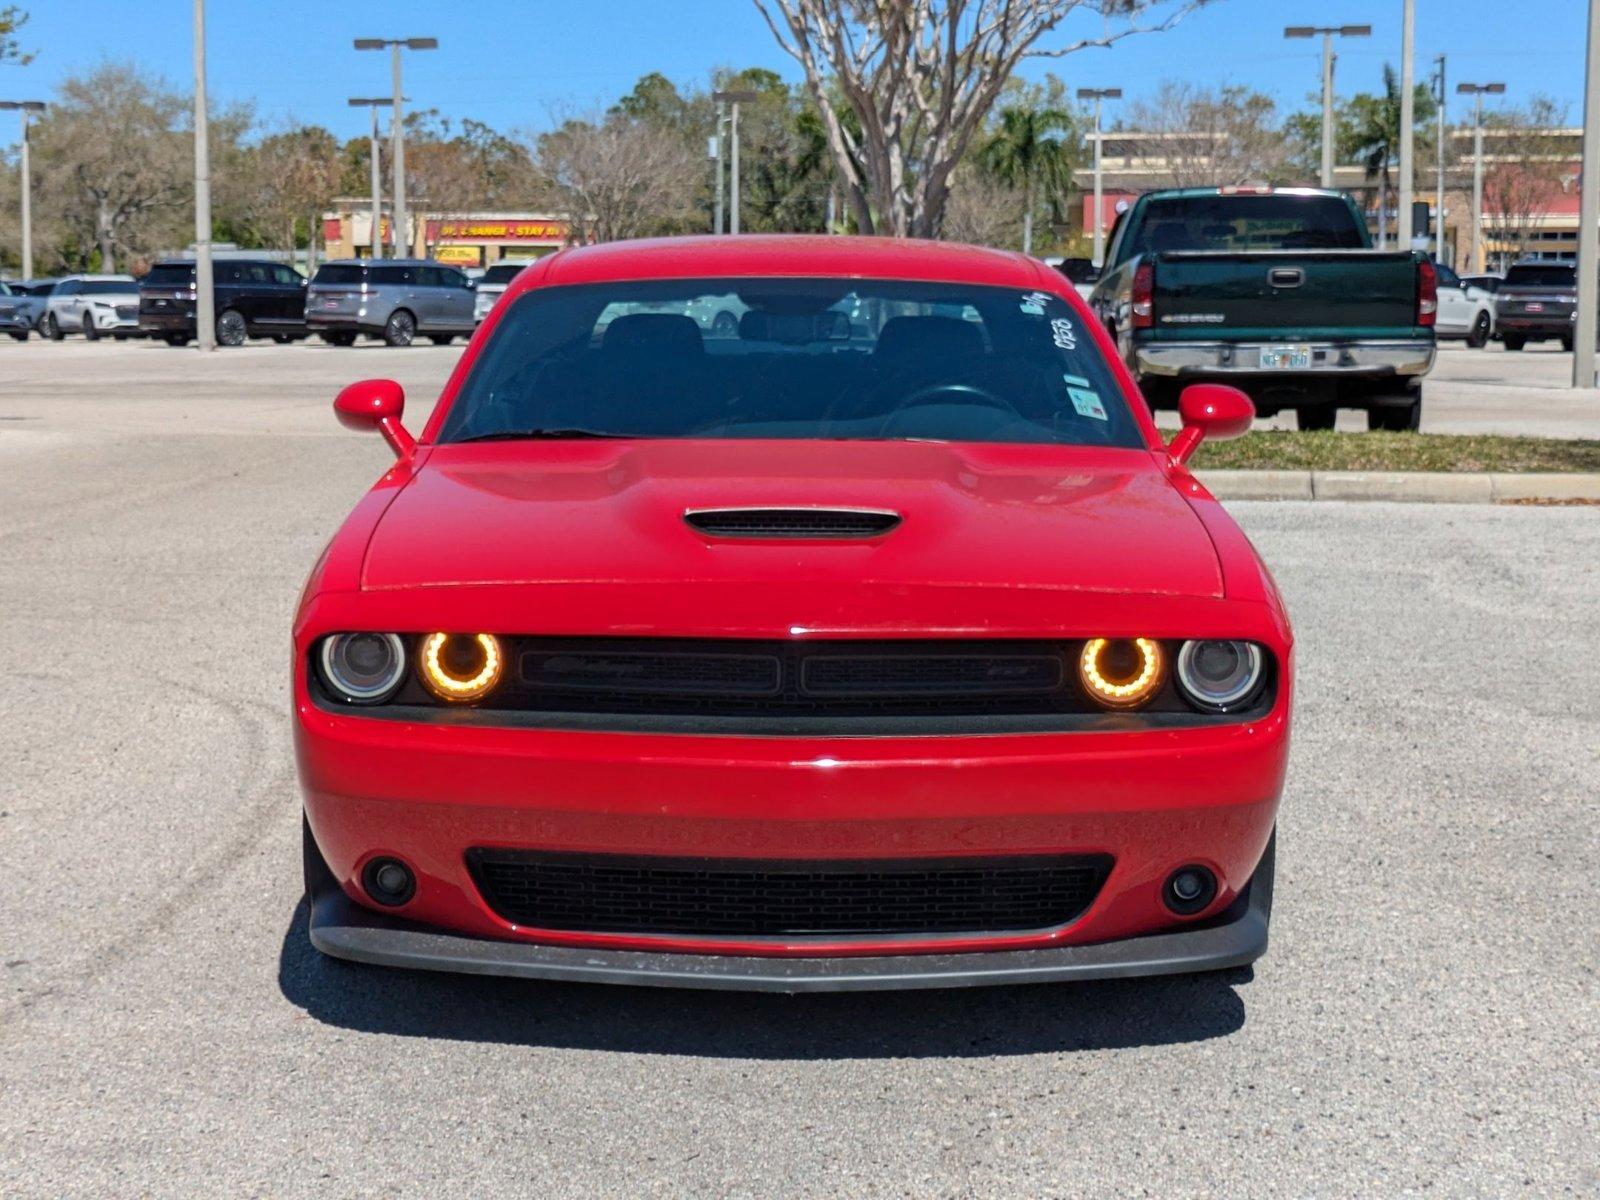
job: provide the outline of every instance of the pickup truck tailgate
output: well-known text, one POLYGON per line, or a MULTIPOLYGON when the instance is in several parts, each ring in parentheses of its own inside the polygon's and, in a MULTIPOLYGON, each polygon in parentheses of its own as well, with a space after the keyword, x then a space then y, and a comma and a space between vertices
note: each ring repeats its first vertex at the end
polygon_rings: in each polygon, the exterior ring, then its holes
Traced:
POLYGON ((1416 324, 1417 259, 1410 251, 1356 250, 1206 251, 1164 251, 1152 254, 1154 335, 1160 340, 1215 338, 1224 329, 1228 338, 1323 338, 1407 336, 1416 324))

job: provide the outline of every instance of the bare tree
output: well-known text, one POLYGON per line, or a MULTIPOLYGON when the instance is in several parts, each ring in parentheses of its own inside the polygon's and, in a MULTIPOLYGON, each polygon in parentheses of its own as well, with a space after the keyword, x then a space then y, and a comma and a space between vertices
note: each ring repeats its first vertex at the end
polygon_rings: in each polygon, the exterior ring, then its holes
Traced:
POLYGON ((1127 110, 1127 126, 1141 136, 1137 139, 1147 166, 1161 170, 1160 183, 1172 187, 1240 185, 1249 182, 1281 182, 1288 173, 1288 144, 1276 118, 1276 106, 1271 97, 1237 85, 1210 88, 1168 80, 1150 98, 1132 103, 1127 110))
POLYGON ((1059 57, 1091 46, 1105 46, 1131 33, 1168 27, 1205 0, 753 0, 781 47, 800 64, 821 117, 838 176, 862 232, 934 238, 940 232, 953 173, 1012 74, 1026 57, 1059 57), (1042 41, 1078 11, 1101 17, 1102 33, 1046 48, 1042 41), (1141 18, 1161 7, 1167 16, 1143 25, 1141 18))
POLYGON ((608 241, 676 231, 695 218, 693 206, 696 186, 702 173, 702 165, 680 140, 661 136, 659 131, 618 111, 570 121, 539 137, 534 161, 567 212, 574 240, 608 241))
POLYGON ((1028 202, 1025 192, 1007 185, 994 175, 971 164, 962 164, 954 171, 944 214, 942 233, 948 239, 972 244, 1014 249, 1022 246, 1024 217, 1028 202))
POLYGON ((1574 156, 1570 136, 1561 129, 1567 114, 1565 106, 1549 97, 1535 96, 1526 107, 1505 109, 1485 117, 1485 165, 1483 185, 1485 214, 1496 239, 1514 245, 1514 259, 1526 255, 1529 239, 1542 225, 1553 203, 1573 181, 1574 156))

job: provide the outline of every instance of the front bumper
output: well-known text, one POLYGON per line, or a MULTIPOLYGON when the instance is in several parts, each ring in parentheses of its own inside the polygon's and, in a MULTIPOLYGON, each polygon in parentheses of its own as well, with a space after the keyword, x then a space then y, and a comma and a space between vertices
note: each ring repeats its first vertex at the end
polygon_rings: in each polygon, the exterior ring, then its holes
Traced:
POLYGON ((1188 376, 1248 376, 1288 380, 1312 377, 1331 380, 1351 378, 1426 375, 1434 364, 1436 349, 1433 341, 1346 342, 1314 341, 1300 342, 1151 342, 1135 346, 1135 364, 1138 375, 1177 378, 1188 376), (1285 344, 1308 345, 1313 353, 1310 366, 1291 370, 1263 370, 1260 365, 1261 350, 1282 349, 1285 344))
POLYGON ((0 313, 0 331, 11 332, 31 332, 34 328, 34 321, 31 314, 22 312, 8 314, 0 313))
POLYGON ((467 936, 366 909, 353 903, 324 868, 310 882, 309 938, 317 949, 334 957, 385 966, 563 981, 789 993, 955 987, 1093 980, 1221 970, 1249 964, 1266 952, 1275 870, 1275 838, 1269 842, 1251 878, 1228 909, 1212 922, 1177 931, 1104 943, 985 953, 793 958, 681 954, 577 948, 467 936))

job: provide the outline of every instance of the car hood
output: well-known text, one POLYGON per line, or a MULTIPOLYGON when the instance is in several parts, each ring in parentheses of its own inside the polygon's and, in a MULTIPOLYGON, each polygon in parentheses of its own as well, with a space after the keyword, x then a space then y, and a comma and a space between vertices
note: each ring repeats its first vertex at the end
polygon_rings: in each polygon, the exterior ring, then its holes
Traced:
POLYGON ((1038 446, 890 442, 641 440, 486 443, 435 447, 388 508, 370 540, 362 571, 364 590, 500 584, 816 584, 1044 589, 1220 598, 1224 588, 1217 555, 1201 522, 1147 451, 1038 446), (831 507, 893 510, 903 518, 893 531, 872 539, 759 541, 709 538, 685 523, 685 511, 720 507, 831 507))

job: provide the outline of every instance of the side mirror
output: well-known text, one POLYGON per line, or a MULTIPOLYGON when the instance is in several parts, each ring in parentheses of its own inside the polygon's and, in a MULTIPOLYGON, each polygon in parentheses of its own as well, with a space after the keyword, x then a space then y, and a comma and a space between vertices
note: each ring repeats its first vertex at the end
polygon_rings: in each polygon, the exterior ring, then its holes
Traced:
POLYGON ((1249 431, 1255 416, 1254 404, 1245 393, 1236 388, 1221 384, 1208 383, 1189 386, 1180 394, 1179 409, 1183 427, 1168 446, 1169 455, 1179 463, 1186 463, 1202 441, 1208 438, 1221 441, 1236 438, 1249 431))
POLYGON ((401 462, 409 462, 415 452, 416 442, 401 422, 404 406, 404 394, 402 386, 393 380, 375 379, 361 381, 347 386, 337 396, 334 405, 336 416, 342 425, 352 430, 365 431, 375 428, 381 432, 401 462))

